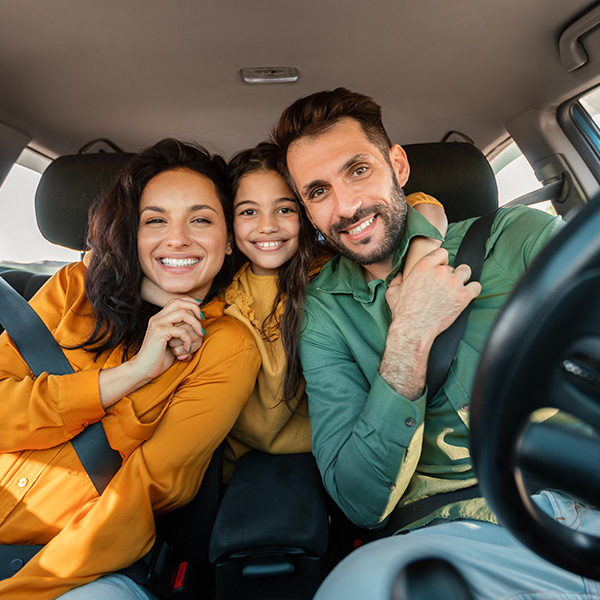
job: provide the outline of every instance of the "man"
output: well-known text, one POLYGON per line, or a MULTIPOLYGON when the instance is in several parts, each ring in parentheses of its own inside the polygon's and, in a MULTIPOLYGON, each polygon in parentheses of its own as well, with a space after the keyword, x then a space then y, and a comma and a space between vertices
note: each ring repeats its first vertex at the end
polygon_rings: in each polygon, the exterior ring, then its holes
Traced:
MULTIPOLYGON (((450 225, 443 246, 424 257, 403 280, 401 273, 409 240, 416 236, 441 237, 438 231, 406 204, 402 189, 409 176, 409 165, 402 147, 391 144, 382 123, 380 108, 371 98, 341 88, 300 99, 285 110, 271 137, 282 149, 282 170, 301 200, 311 221, 339 255, 327 264, 309 288, 306 304, 306 321, 300 344, 313 433, 313 448, 327 491, 357 525, 377 529, 392 512, 432 496, 441 498, 438 505, 414 517, 403 527, 411 533, 374 542, 351 554, 325 581, 316 598, 389 598, 394 577, 404 562, 433 554, 444 556, 466 576, 477 597, 522 598, 522 592, 569 590, 569 598, 585 598, 590 583, 557 568, 533 555, 496 524, 495 516, 473 489, 476 482, 469 451, 468 420, 471 388, 481 350, 493 320, 515 284, 535 256, 558 229, 561 221, 541 212, 521 207, 499 212, 488 240, 481 283, 469 282, 470 268, 465 265, 452 266, 457 249, 472 220, 450 225), (449 374, 437 395, 427 400, 426 377, 428 354, 437 335, 446 330, 473 298, 477 298, 449 374)), ((574 514, 573 502, 558 494, 543 493, 535 500, 562 519, 574 514)))

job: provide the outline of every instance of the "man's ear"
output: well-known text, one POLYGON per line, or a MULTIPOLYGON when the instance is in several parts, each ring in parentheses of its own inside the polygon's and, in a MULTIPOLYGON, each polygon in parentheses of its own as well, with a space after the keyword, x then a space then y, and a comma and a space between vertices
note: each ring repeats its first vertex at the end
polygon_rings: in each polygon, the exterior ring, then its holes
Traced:
POLYGON ((390 149, 389 153, 390 161, 393 169, 397 176, 399 184, 402 188, 408 180, 410 172, 410 166, 405 152, 401 146, 395 143, 390 149))

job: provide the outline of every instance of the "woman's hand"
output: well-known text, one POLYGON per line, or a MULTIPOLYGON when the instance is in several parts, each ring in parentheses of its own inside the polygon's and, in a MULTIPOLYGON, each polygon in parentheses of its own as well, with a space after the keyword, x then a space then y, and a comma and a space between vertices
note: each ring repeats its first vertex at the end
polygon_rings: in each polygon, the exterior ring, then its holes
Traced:
MULTIPOLYGON (((141 295, 143 300, 157 306, 164 307, 173 299, 181 299, 197 303, 197 300, 185 295, 171 293, 164 290, 149 279, 144 276, 142 280, 141 295)), ((172 338, 169 342, 169 346, 174 357, 183 361, 189 361, 193 355, 202 346, 204 335, 204 329, 199 336, 192 327, 181 321, 178 326, 185 328, 189 335, 192 341, 191 346, 185 346, 181 338, 172 338)))
POLYGON ((202 314, 198 303, 190 298, 177 298, 169 301, 164 308, 150 319, 144 340, 138 353, 130 360, 114 368, 100 370, 99 378, 100 401, 105 409, 123 397, 146 384, 166 371, 178 358, 183 361, 199 348, 203 340, 202 314), (171 341, 174 345, 174 349, 169 345, 171 341))

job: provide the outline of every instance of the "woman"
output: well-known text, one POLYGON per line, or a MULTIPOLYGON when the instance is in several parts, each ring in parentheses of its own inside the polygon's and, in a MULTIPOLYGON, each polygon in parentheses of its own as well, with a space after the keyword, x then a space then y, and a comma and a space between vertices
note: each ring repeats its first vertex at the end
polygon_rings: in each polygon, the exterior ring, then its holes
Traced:
POLYGON ((213 452, 231 428, 253 388, 260 361, 249 331, 236 321, 223 316, 223 303, 215 297, 231 280, 231 219, 225 193, 223 161, 204 150, 166 139, 136 157, 92 213, 89 232, 90 264, 73 263, 55 274, 31 302, 62 347, 75 372, 71 375, 34 377, 5 333, 0 339, 0 508, 0 544, 45 544, 44 548, 12 578, 0 582, 0 599, 95 598, 151 598, 150 594, 120 574, 97 578, 131 564, 148 552, 154 540, 154 516, 187 503, 196 493, 213 452), (101 420, 110 444, 123 457, 123 465, 100 497, 68 442, 89 424, 101 420), (140 291, 142 276, 164 291, 187 296, 169 303, 161 310, 142 301, 140 291), (206 333, 200 350, 193 342, 206 333), (169 340, 178 340, 181 346, 170 349, 169 340))
MULTIPOLYGON (((266 142, 234 155, 227 167, 228 186, 232 201, 235 244, 234 255, 240 267, 232 283, 222 295, 226 303, 225 313, 246 324, 252 332, 261 356, 261 367, 254 390, 226 441, 224 457, 224 479, 229 479, 241 457, 251 449, 277 453, 311 452, 311 431, 303 379, 297 352, 297 343, 302 323, 304 291, 309 280, 332 255, 319 241, 299 202, 277 170, 278 148, 266 142)), ((446 216, 439 202, 427 195, 419 193, 408 196, 407 201, 420 211, 444 234, 447 227, 446 216)), ((440 241, 427 238, 415 238, 411 244, 405 267, 405 274, 425 254, 440 246, 440 241)), ((142 292, 159 305, 163 305, 172 297, 146 281, 142 292)), ((172 345, 180 344, 180 340, 173 340, 172 345)))

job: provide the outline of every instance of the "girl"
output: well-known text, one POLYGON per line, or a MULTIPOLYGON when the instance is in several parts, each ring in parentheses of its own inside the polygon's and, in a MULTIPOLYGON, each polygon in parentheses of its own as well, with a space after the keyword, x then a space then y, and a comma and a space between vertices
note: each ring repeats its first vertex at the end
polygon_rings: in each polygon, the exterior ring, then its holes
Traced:
POLYGON ((44 548, 13 577, 0 582, 0 599, 96 598, 148 598, 152 595, 121 575, 97 576, 114 572, 133 563, 151 548, 154 536, 154 515, 183 505, 195 495, 212 454, 233 425, 252 390, 260 363, 256 347, 246 327, 223 316, 223 303, 215 297, 230 281, 231 228, 230 207, 226 200, 223 160, 201 149, 166 139, 133 159, 108 195, 101 199, 90 219, 89 246, 93 249, 87 265, 76 262, 57 272, 31 301, 72 364, 75 374, 34 378, 6 333, 0 338, 0 507, 0 544, 44 544, 44 548), (122 455, 122 466, 100 497, 68 441, 95 421, 101 421, 110 445, 122 455), (160 310, 142 301, 140 289, 143 276, 164 293, 182 295, 160 310), (198 351, 190 332, 199 337, 206 335, 198 351), (181 347, 170 350, 168 341, 178 339, 181 347))
MULTIPOLYGON (((233 201, 235 247, 234 256, 240 267, 232 283, 223 294, 226 305, 225 313, 248 325, 261 355, 262 366, 251 396, 227 438, 225 448, 224 479, 228 481, 239 459, 252 448, 271 453, 311 452, 311 434, 307 403, 297 350, 298 338, 301 330, 304 293, 308 281, 332 255, 318 240, 316 232, 306 217, 300 204, 277 170, 277 147, 265 141, 253 149, 241 151, 230 160, 227 171, 230 194, 233 201)), ((443 234, 446 230, 447 222, 444 211, 436 200, 424 194, 413 194, 406 199, 428 218, 443 234)), ((405 267, 405 275, 420 257, 439 246, 441 242, 427 238, 416 238, 412 241, 405 267)), ((143 289, 156 303, 164 304, 170 297, 163 294, 161 298, 148 286, 143 289)))

